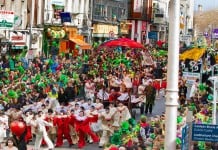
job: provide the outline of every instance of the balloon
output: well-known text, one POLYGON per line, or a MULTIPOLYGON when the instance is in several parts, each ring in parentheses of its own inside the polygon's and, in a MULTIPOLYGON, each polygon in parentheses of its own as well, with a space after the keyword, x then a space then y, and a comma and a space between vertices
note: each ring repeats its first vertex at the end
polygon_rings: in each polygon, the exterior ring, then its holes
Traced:
POLYGON ((13 134, 17 136, 20 136, 25 132, 26 126, 23 122, 19 121, 13 121, 10 125, 10 129, 13 134))
POLYGON ((111 150, 117 150, 119 149, 115 146, 112 146, 108 149, 111 150))

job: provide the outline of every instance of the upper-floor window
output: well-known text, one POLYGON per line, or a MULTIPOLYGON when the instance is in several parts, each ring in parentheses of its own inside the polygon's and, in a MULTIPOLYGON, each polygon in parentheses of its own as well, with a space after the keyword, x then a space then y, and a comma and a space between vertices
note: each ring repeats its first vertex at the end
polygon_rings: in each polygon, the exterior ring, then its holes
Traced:
POLYGON ((94 15, 99 16, 105 16, 106 14, 105 6, 101 4, 96 4, 94 10, 94 15))

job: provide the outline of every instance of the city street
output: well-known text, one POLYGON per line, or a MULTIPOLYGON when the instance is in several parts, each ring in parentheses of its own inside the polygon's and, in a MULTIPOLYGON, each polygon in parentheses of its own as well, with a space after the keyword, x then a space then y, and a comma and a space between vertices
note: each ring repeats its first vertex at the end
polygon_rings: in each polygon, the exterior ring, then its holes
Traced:
MULTIPOLYGON (((161 94, 160 99, 156 99, 155 105, 153 111, 153 113, 151 114, 149 114, 146 116, 151 117, 157 115, 163 114, 161 113, 165 111, 165 100, 163 96, 161 94)), ((60 148, 55 148, 55 150, 80 150, 77 147, 77 145, 72 146, 74 147, 69 148, 66 140, 65 139, 65 144, 60 148)), ((100 150, 102 149, 98 148, 98 144, 87 144, 84 149, 85 150, 100 150)), ((139 109, 136 109, 137 113, 136 119, 137 118, 138 120, 140 116, 139 109)), ((33 143, 30 143, 32 144, 28 146, 29 149, 27 150, 31 150, 33 147, 33 143)), ((47 150, 47 148, 43 148, 42 146, 42 150, 47 150)))

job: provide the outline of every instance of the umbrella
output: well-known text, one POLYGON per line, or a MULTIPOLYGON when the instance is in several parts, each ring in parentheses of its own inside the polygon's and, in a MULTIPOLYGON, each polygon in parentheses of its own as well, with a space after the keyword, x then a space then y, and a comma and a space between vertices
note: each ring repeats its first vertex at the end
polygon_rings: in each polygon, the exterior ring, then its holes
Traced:
POLYGON ((98 47, 115 47, 122 46, 132 48, 140 48, 144 49, 144 46, 141 44, 127 38, 118 38, 120 39, 111 40, 103 43, 98 47))

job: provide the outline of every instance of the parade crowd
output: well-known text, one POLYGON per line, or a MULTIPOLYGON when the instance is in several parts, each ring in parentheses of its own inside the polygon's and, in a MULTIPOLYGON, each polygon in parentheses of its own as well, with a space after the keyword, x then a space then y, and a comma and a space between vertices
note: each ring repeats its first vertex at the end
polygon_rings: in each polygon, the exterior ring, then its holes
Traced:
MULTIPOLYGON (((37 57, 28 63, 20 59, 13 57, 2 59, 1 65, 0 78, 0 140, 2 149, 26 150, 29 142, 34 142, 34 150, 39 150, 44 144, 50 149, 63 146, 63 140, 66 139, 70 147, 77 144, 79 148, 84 148, 87 143, 98 143, 99 147, 110 150, 112 147, 116 149, 146 149, 159 150, 164 148, 164 142, 165 114, 148 118, 146 115, 151 114, 153 107, 160 97, 160 91, 163 92, 166 87, 165 75, 166 69, 166 57, 162 57, 155 60, 151 64, 145 56, 145 51, 137 51, 133 49, 128 51, 124 55, 119 52, 99 52, 99 54, 85 54, 82 56, 74 57, 70 55, 62 55, 48 59, 41 57, 37 57), (25 132, 19 136, 14 135, 10 131, 9 125, 16 120, 24 122, 26 126, 25 132), (141 117, 137 122, 134 118, 133 109, 140 108, 141 117)), ((197 123, 211 123, 211 110, 207 95, 209 83, 201 84, 197 81, 193 84, 190 99, 186 98, 187 92, 186 82, 180 73, 179 94, 179 115, 177 119, 178 128, 177 139, 177 148, 180 149, 181 143, 181 131, 186 123, 186 117, 188 110, 192 110, 194 114, 193 120, 197 123)), ((210 149, 214 145, 210 143, 194 142, 194 148, 202 149, 210 149)))

